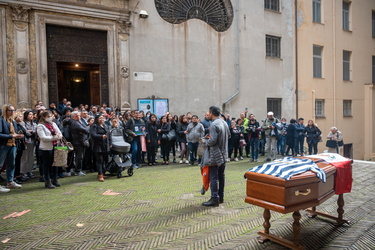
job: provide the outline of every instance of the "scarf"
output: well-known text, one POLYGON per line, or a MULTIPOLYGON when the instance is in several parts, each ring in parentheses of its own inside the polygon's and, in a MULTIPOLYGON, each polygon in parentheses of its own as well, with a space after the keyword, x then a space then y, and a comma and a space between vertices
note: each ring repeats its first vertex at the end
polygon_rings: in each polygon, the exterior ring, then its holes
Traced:
MULTIPOLYGON (((52 124, 47 122, 44 123, 46 124, 44 124, 49 131, 50 131, 53 136, 56 135, 56 132, 52 124)), ((53 141, 53 145, 55 146, 57 145, 57 141, 53 141)))

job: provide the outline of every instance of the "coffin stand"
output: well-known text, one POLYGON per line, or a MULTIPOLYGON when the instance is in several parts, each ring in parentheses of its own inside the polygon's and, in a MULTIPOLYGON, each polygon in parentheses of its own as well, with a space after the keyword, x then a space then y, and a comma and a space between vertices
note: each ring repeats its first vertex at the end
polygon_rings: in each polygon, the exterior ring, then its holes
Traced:
POLYGON ((326 172, 326 181, 324 184, 311 170, 295 176, 287 180, 281 178, 263 174, 251 172, 246 172, 245 176, 247 180, 247 195, 245 202, 264 208, 263 218, 264 216, 264 230, 257 232, 260 237, 259 242, 263 243, 267 240, 271 240, 292 249, 305 249, 299 243, 299 238, 301 227, 299 221, 301 217, 299 210, 304 209, 309 212, 312 217, 319 215, 335 220, 338 226, 349 222, 343 218, 344 209, 343 211, 344 203, 343 194, 338 194, 338 217, 317 211, 316 207, 324 202, 335 194, 334 187, 334 174, 336 171, 336 167, 326 162, 315 163, 326 172), (270 233, 270 210, 285 214, 292 212, 294 220, 293 225, 294 238, 293 242, 276 235, 270 233))

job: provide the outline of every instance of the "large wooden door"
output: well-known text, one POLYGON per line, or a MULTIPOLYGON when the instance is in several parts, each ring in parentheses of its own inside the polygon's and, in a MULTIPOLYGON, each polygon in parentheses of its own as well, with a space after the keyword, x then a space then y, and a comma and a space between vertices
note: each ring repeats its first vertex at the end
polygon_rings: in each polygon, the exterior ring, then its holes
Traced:
POLYGON ((90 100, 92 105, 99 105, 101 104, 101 100, 100 81, 100 71, 90 71, 90 100))

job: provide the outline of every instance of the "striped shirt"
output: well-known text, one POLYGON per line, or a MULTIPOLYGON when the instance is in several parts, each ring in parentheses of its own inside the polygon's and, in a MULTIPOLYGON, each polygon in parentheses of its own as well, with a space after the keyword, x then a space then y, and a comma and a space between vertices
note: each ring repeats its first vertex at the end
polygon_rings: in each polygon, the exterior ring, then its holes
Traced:
POLYGON ((314 162, 309 159, 304 159, 289 157, 284 157, 286 158, 279 159, 272 162, 266 163, 248 170, 248 171, 252 172, 265 174, 274 176, 289 180, 292 176, 300 174, 310 170, 316 174, 318 178, 319 178, 324 182, 326 182, 326 175, 324 171, 317 166, 314 162))

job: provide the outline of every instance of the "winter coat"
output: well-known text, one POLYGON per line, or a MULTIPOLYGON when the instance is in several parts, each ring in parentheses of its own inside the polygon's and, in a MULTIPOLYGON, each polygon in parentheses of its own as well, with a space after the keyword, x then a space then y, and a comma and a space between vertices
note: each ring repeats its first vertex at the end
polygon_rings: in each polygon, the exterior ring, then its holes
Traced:
POLYGON ((304 130, 304 133, 306 133, 306 140, 307 144, 317 144, 319 142, 319 138, 318 138, 321 134, 321 132, 319 128, 315 126, 309 127, 311 126, 306 126, 304 130))
POLYGON ((229 128, 226 122, 220 118, 216 118, 212 123, 210 127, 209 139, 205 140, 206 149, 205 150, 204 155, 202 159, 203 163, 203 166, 215 166, 215 165, 219 166, 223 165, 228 157, 228 141, 230 137, 230 133, 229 128))
POLYGON ((71 119, 70 122, 70 129, 72 137, 72 144, 75 146, 84 146, 84 141, 88 140, 88 135, 90 132, 89 127, 80 122, 73 119, 71 119))
POLYGON ((166 140, 164 139, 163 138, 163 134, 168 134, 171 129, 170 123, 168 122, 167 122, 163 124, 160 123, 158 127, 158 129, 161 129, 161 131, 162 132, 158 133, 158 139, 161 140, 166 140))
POLYGON ((109 152, 109 148, 111 144, 111 137, 108 129, 104 124, 104 127, 102 127, 98 124, 92 124, 90 128, 91 143, 92 147, 92 151, 95 153, 104 153, 109 152), (107 139, 103 139, 103 135, 107 135, 107 139))
POLYGON ((295 146, 294 143, 296 137, 297 139, 298 135, 298 134, 296 130, 295 124, 291 124, 293 123, 289 124, 286 130, 286 138, 285 136, 286 142, 285 140, 286 144, 286 145, 293 146, 295 146))
POLYGON ((39 149, 42 150, 52 150, 53 148, 53 141, 57 141, 58 139, 57 133, 58 134, 62 134, 58 127, 55 123, 52 123, 52 125, 55 131, 56 135, 52 135, 51 131, 42 123, 41 123, 37 125, 37 135, 39 138, 40 143, 39 145, 39 149))
POLYGON ((179 123, 177 126, 176 132, 177 136, 177 142, 185 142, 185 143, 187 142, 186 135, 184 132, 187 130, 188 124, 189 123, 183 124, 184 123, 179 123))
POLYGON ((146 125, 146 140, 151 142, 147 142, 147 145, 152 146, 158 146, 158 131, 157 133, 158 127, 156 121, 155 123, 147 122, 146 125))
POLYGON ((188 142, 196 143, 200 141, 198 140, 203 137, 204 137, 204 128, 202 124, 200 123, 195 124, 191 122, 188 126, 186 131, 188 131, 188 133, 186 136, 188 142))

